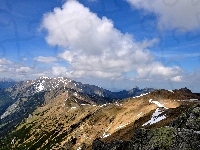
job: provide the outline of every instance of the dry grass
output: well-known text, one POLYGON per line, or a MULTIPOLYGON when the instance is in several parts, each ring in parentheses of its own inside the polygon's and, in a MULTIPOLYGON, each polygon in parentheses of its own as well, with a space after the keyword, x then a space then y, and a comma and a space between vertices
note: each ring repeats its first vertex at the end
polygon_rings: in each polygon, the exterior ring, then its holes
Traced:
MULTIPOLYGON (((20 125, 20 128, 25 125, 30 124, 34 124, 30 131, 28 139, 23 143, 27 143, 40 138, 45 134, 51 133, 51 136, 45 141, 40 149, 50 142, 50 139, 54 139, 58 138, 62 136, 62 140, 56 145, 51 149, 59 149, 69 142, 71 138, 76 138, 76 141, 73 145, 73 149, 77 149, 81 144, 85 143, 89 147, 94 139, 99 137, 103 140, 108 142, 116 138, 127 139, 131 138, 133 134, 136 127, 141 127, 141 125, 149 119, 154 111, 158 107, 154 104, 149 102, 147 97, 140 98, 136 99, 128 99, 124 101, 119 104, 111 104, 102 107, 98 106, 87 105, 83 106, 78 105, 73 101, 70 102, 70 104, 77 107, 76 109, 72 109, 66 105, 64 105, 68 92, 62 92, 48 102, 42 107, 37 108, 33 114, 33 118, 26 123, 20 125), (106 138, 102 138, 104 133, 112 135, 106 138), (138 118, 142 118, 141 120, 138 118)), ((176 108, 180 106, 183 102, 176 101, 168 99, 160 99, 160 101, 165 107, 172 108, 176 108)), ((170 119, 159 125, 167 124, 170 120, 170 119)), ((174 116, 170 117, 173 118, 174 116)))

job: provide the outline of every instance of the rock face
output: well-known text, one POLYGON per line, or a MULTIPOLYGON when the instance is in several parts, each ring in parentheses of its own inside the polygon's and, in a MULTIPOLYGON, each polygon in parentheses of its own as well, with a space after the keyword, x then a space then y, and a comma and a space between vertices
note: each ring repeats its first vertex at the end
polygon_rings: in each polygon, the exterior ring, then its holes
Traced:
POLYGON ((200 134, 196 133, 192 130, 184 129, 178 129, 170 127, 164 127, 152 130, 140 129, 136 131, 135 135, 131 141, 124 141, 118 140, 113 142, 109 144, 104 143, 99 140, 95 140, 93 144, 93 150, 111 150, 109 149, 115 150, 119 150, 117 149, 124 150, 145 150, 150 149, 154 150, 161 149, 182 150, 195 149, 199 149, 200 147, 200 134))
POLYGON ((152 150, 162 149, 179 150, 187 150, 189 149, 196 150, 200 149, 200 105, 197 105, 192 107, 179 117, 170 123, 170 126, 167 126, 155 129, 140 129, 136 131, 133 137, 130 141, 124 141, 118 140, 114 141, 111 143, 105 143, 97 139, 93 142, 93 150, 119 150, 117 149, 124 150, 147 150, 145 149, 152 150))
POLYGON ((18 98, 16 102, 15 102, 7 108, 5 112, 0 116, 0 138, 3 136, 16 125, 20 123, 23 119, 29 115, 29 113, 32 113, 37 107, 42 105, 44 102, 45 101, 44 96, 45 93, 43 92, 39 93, 37 93, 30 97, 23 97, 25 98, 20 97, 18 98))
POLYGON ((192 129, 192 130, 200 132, 200 104, 195 106, 194 106, 189 109, 189 110, 184 113, 179 117, 175 119, 175 120, 171 122, 170 126, 172 127, 179 128, 192 129))

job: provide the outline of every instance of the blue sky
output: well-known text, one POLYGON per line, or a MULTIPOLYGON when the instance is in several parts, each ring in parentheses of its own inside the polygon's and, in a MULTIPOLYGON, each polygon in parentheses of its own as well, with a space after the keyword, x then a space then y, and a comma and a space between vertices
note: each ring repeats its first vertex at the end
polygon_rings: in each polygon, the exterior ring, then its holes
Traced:
POLYGON ((135 86, 161 88, 171 89, 183 87, 187 87, 196 92, 200 92, 199 86, 200 76, 199 70, 200 58, 200 3, 197 1, 162 1, 156 0, 152 1, 144 0, 88 0, 72 1, 56 0, 52 1, 48 0, 39 1, 29 0, 1 0, 0 5, 0 78, 7 77, 18 79, 34 79, 40 76, 48 76, 52 77, 65 76, 81 82, 98 85, 107 88, 115 90, 122 89, 129 89, 135 86))

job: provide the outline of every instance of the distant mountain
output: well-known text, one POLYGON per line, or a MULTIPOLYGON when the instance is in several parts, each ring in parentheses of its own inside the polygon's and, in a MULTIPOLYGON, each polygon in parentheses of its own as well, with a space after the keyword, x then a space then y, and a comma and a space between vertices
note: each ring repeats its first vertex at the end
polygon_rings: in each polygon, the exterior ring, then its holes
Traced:
POLYGON ((14 80, 9 78, 1 78, 0 81, 0 89, 7 88, 13 86, 17 81, 14 80))
POLYGON ((31 95, 35 93, 37 93, 41 91, 52 91, 52 90, 61 88, 68 89, 72 89, 82 93, 87 94, 93 96, 97 96, 109 98, 114 99, 122 99, 130 97, 139 95, 143 93, 147 93, 152 91, 155 89, 151 88, 139 89, 140 88, 136 87, 128 91, 124 90, 119 92, 112 92, 110 91, 94 85, 84 84, 80 83, 82 82, 77 82, 68 78, 64 77, 53 78, 45 77, 41 77, 35 80, 30 80, 22 82, 19 82, 12 87, 11 87, 6 90, 10 92, 14 95, 12 96, 17 95, 20 93, 24 95, 25 96, 31 95))

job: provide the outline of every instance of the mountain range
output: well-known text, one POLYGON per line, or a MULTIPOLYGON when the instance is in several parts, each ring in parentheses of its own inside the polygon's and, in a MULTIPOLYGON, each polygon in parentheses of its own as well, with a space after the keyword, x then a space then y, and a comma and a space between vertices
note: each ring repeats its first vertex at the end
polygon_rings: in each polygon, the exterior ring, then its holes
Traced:
POLYGON ((0 89, 7 88, 15 84, 17 81, 9 78, 1 78, 0 81, 0 89))
MULTIPOLYGON (((113 149, 118 146, 121 149, 129 149, 124 147, 124 143, 128 143, 130 149, 136 147, 142 147, 135 140, 135 136, 142 141, 142 139, 137 137, 144 134, 139 131, 144 128, 145 133, 151 134, 163 129, 168 131, 167 126, 171 125, 170 131, 177 125, 174 120, 179 118, 177 122, 181 122, 181 115, 193 107, 197 119, 192 123, 198 123, 199 115, 199 107, 198 105, 200 97, 198 94, 192 93, 189 89, 185 88, 174 90, 154 89, 150 88, 140 89, 136 87, 128 91, 113 92, 94 85, 84 84, 65 77, 52 78, 46 77, 41 77, 35 80, 19 81, 9 80, 11 81, 0 81, 1 85, 0 94, 0 149, 80 149, 113 149)), ((192 128, 195 132, 195 136, 198 142, 199 135, 200 127, 192 128)), ((164 146, 158 144, 158 147, 164 148, 164 146)), ((191 128, 186 129, 190 132, 191 128)), ((143 149, 149 149, 148 146, 143 149)), ((178 128, 185 128, 181 126, 178 128)))

